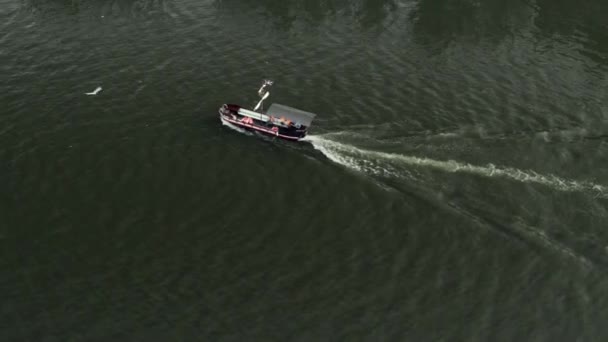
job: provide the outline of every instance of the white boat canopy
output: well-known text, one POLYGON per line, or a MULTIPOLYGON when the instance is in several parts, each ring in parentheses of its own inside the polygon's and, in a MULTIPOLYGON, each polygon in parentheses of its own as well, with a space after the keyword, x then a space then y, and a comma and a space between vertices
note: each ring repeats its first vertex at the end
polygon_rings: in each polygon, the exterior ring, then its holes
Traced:
POLYGON ((245 116, 262 121, 267 122, 270 120, 270 117, 261 113, 242 108, 241 107, 238 111, 239 114, 245 116))

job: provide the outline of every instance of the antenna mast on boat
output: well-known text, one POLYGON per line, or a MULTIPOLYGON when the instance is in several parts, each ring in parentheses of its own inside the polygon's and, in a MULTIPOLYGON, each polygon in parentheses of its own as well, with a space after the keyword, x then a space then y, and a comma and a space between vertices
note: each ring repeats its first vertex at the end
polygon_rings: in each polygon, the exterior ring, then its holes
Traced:
POLYGON ((270 96, 270 92, 266 89, 273 85, 273 81, 269 80, 264 80, 263 84, 259 90, 258 89, 258 94, 261 98, 261 99, 257 104, 254 109, 254 111, 257 111, 258 109, 262 110, 263 108, 263 101, 270 96))

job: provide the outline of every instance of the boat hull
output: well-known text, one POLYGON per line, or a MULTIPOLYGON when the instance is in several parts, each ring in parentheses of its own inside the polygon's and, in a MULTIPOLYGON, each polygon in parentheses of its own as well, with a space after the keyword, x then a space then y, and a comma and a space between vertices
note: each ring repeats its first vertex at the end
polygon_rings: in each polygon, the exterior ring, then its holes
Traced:
POLYGON ((220 110, 220 119, 224 122, 246 130, 263 134, 267 136, 274 137, 290 141, 299 141, 305 137, 307 133, 307 129, 286 128, 268 124, 258 120, 253 120, 238 114, 238 109, 234 110, 237 107, 234 105, 229 105, 234 107, 230 108, 233 110, 225 111, 223 114, 220 110))

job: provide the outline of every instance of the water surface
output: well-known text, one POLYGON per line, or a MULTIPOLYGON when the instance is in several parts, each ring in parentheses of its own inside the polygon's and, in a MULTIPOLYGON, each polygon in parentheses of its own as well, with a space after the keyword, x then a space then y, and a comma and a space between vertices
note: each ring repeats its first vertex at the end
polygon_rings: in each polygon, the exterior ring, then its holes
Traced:
POLYGON ((608 92, 608 6, 602 1, 409 1, 245 1, 241 0, 75 1, 0 0, 0 303, 1 337, 5 341, 286 340, 604 341, 608 336, 608 92), (262 78, 275 80, 271 100, 319 114, 306 143, 293 144, 241 133, 220 124, 216 109, 225 102, 253 105, 262 78), (84 95, 102 86, 97 96, 84 95))

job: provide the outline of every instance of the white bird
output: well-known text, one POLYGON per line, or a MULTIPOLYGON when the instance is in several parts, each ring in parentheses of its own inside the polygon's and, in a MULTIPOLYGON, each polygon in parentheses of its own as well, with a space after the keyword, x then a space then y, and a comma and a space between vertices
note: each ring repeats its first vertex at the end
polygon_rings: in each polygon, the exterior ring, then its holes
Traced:
POLYGON ((85 93, 85 95, 97 95, 102 89, 102 87, 98 87, 92 92, 85 93))

